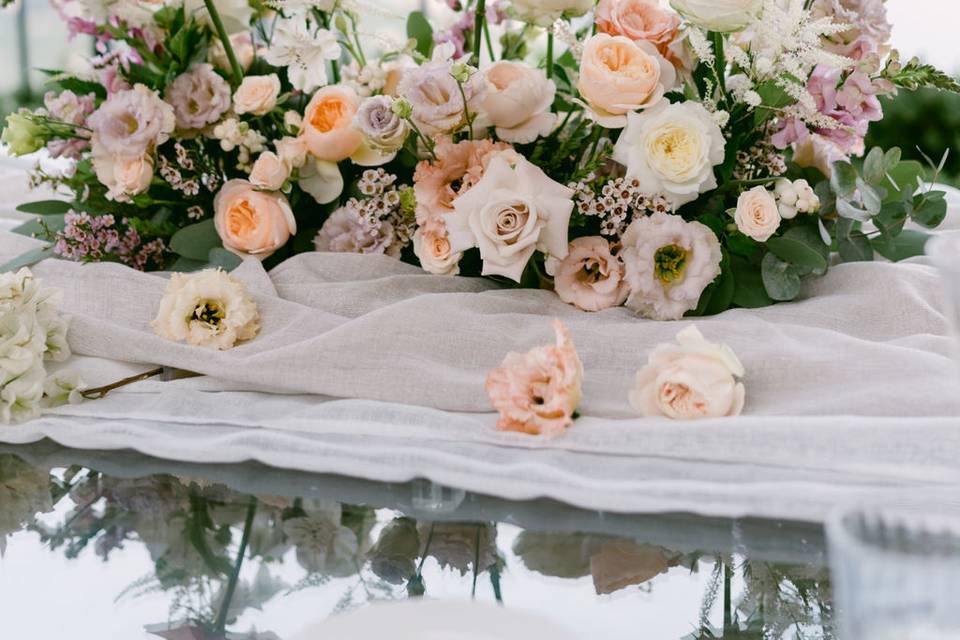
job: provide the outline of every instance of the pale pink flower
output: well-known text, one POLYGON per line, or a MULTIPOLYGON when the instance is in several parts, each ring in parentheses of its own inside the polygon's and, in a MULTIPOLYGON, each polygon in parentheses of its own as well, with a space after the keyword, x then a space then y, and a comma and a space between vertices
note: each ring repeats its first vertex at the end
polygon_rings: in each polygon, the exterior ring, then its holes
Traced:
POLYGON ((399 248, 395 240, 393 225, 386 221, 369 221, 354 208, 348 205, 336 209, 324 223, 314 240, 316 250, 320 252, 329 252, 396 255, 399 248))
POLYGON ((598 311, 623 304, 629 292, 621 260, 611 252, 610 244, 605 238, 595 236, 577 238, 570 243, 568 256, 560 263, 555 275, 555 289, 559 297, 565 302, 585 311, 598 311))
POLYGON ((666 56, 670 45, 678 35, 681 20, 678 14, 661 6, 657 0, 600 0, 595 13, 595 19, 598 31, 615 36, 621 35, 636 41, 641 40, 649 42, 657 46, 661 53, 666 56))
POLYGON ((537 435, 557 436, 573 423, 573 415, 582 398, 583 367, 572 341, 568 330, 562 322, 555 320, 556 344, 536 348, 525 354, 512 352, 507 355, 501 366, 488 374, 485 387, 493 405, 500 414, 497 429, 537 435))
POLYGON ((176 117, 177 125, 180 129, 198 129, 216 122, 231 106, 231 90, 229 84, 213 70, 213 66, 207 63, 194 65, 191 70, 176 77, 168 87, 165 94, 166 100, 173 106, 176 117))
POLYGON ((88 119, 88 124, 93 130, 93 148, 100 147, 109 154, 128 157, 141 156, 149 150, 169 139, 175 125, 175 116, 172 107, 163 101, 157 93, 144 85, 139 84, 129 90, 119 91, 111 95, 88 119))
POLYGON ((398 84, 398 94, 407 99, 412 107, 412 119, 426 136, 432 136, 453 133, 466 124, 466 109, 476 115, 486 87, 484 76, 478 73, 473 74, 461 87, 452 75, 450 62, 435 59, 420 66, 406 71, 398 84))

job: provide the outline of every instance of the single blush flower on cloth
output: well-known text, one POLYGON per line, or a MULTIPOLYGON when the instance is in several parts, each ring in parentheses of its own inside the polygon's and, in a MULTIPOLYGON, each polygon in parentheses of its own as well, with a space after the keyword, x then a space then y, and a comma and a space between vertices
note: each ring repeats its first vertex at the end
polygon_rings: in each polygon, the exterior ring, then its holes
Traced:
POLYGON ((742 363, 728 346, 708 342, 692 324, 677 335, 677 344, 661 344, 651 354, 647 365, 637 373, 635 384, 629 395, 630 404, 644 417, 663 417, 683 420, 737 416, 742 412, 745 400, 745 386, 740 380, 745 373, 742 363))
POLYGON ((630 287, 630 294, 625 304, 644 317, 659 320, 678 320, 687 312, 696 308, 704 289, 714 281, 721 271, 722 252, 720 242, 710 228, 698 222, 688 222, 679 216, 659 212, 647 217, 639 218, 630 224, 622 238, 623 248, 620 255, 624 263, 626 279, 630 287))
POLYGON ((221 350, 231 349, 236 343, 253 339, 259 331, 259 315, 256 305, 246 294, 242 284, 220 269, 188 274, 174 273, 169 281, 152 326, 158 336, 173 341, 184 341, 192 345, 221 350))
POLYGON ((626 37, 600 33, 591 37, 585 44, 580 66, 579 91, 589 107, 591 116, 602 126, 609 128, 623 128, 627 123, 627 114, 655 106, 663 100, 664 94, 675 86, 677 79, 675 68, 659 52, 653 44, 643 41, 636 42, 626 37))
POLYGON ((493 405, 500 415, 497 426, 500 430, 521 432, 533 435, 558 436, 573 423, 575 411, 582 398, 583 367, 567 328, 558 320, 554 320, 554 329, 556 336, 556 344, 536 348, 524 354, 512 352, 506 356, 501 366, 488 373, 485 387, 493 405))
POLYGON ((570 243, 569 252, 556 270, 554 285, 560 299, 585 311, 598 311, 623 304, 629 293, 621 260, 611 252, 610 244, 607 239, 597 236, 577 238, 570 243))
POLYGON ((482 179, 467 193, 456 198, 453 204, 455 213, 446 217, 453 251, 458 252, 477 246, 483 261, 482 275, 500 275, 519 282, 527 263, 537 250, 557 260, 566 258, 568 250, 568 226, 573 207, 573 190, 552 180, 538 167, 521 157, 512 157, 502 154, 493 158, 482 179))
POLYGON ((165 95, 166 99, 173 107, 176 119, 178 129, 199 129, 216 122, 229 110, 231 102, 231 93, 229 84, 218 74, 214 71, 213 66, 207 63, 202 63, 193 66, 189 71, 178 76, 174 80, 167 88, 165 95))
POLYGON ((243 257, 250 256, 263 260, 285 244, 296 231, 296 224, 293 213, 286 198, 282 193, 257 191, 254 185, 246 180, 234 179, 225 183, 214 198, 214 223, 225 249, 243 257))

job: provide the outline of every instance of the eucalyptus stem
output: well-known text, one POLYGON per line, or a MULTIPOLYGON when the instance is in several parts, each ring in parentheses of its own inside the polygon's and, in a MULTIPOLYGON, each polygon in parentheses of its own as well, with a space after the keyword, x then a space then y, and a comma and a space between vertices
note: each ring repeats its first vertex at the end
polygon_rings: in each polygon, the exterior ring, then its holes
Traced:
POLYGON ((242 83, 243 73, 219 13, 215 5, 214 0, 203 0, 212 21, 230 64, 234 87, 242 83))
POLYGON ((109 392, 134 383, 144 381, 163 374, 165 368, 161 367, 135 376, 128 377, 108 385, 91 389, 81 392, 81 396, 85 399, 90 400, 101 399, 106 396, 109 392))
POLYGON ((235 562, 229 575, 225 593, 220 607, 215 625, 215 631, 221 634, 225 631, 229 611, 229 606, 233 598, 238 581, 241 568, 251 535, 253 522, 257 506, 257 498, 251 496, 246 515, 242 535, 235 562))
POLYGON ((472 62, 474 66, 479 67, 481 59, 481 54, 483 39, 482 35, 485 22, 485 14, 486 0, 478 0, 477 3, 475 17, 475 25, 473 37, 473 51, 472 62))
POLYGON ((554 35, 551 29, 547 34, 546 68, 547 79, 552 79, 553 75, 554 59, 554 35))

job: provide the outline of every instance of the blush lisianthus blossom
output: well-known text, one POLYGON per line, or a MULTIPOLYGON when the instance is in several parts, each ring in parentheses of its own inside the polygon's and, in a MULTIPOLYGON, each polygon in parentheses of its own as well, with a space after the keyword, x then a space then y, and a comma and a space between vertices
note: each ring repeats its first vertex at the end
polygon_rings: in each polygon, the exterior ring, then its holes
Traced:
POLYGON ((763 0, 671 0, 671 6, 693 24, 706 30, 724 33, 741 31, 762 13, 763 0))
POLYGON ((580 64, 579 91, 590 108, 590 112, 599 125, 609 128, 621 128, 627 124, 627 114, 639 110, 653 107, 662 101, 666 91, 674 87, 677 79, 674 67, 659 52, 653 44, 643 41, 636 42, 624 36, 612 36, 605 33, 597 33, 586 42, 580 64))
POLYGON ((220 269, 211 269, 192 274, 174 273, 169 281, 152 326, 158 336, 173 341, 184 341, 192 345, 221 350, 233 348, 236 343, 253 339, 260 329, 259 315, 256 305, 247 295, 243 284, 220 269))
POLYGON ((608 240, 598 236, 575 238, 570 244, 568 255, 560 264, 556 271, 554 285, 560 299, 585 311, 598 311, 623 304, 630 292, 625 280, 623 265, 620 259, 612 253, 608 240))
POLYGON ((453 252, 460 252, 475 246, 479 248, 483 266, 482 275, 500 275, 518 282, 530 258, 538 249, 549 257, 561 260, 567 256, 569 222, 573 207, 573 190, 552 180, 539 168, 520 156, 514 158, 501 153, 492 159, 483 176, 470 191, 456 198, 453 204, 455 212, 446 218, 447 227, 451 230, 450 240, 453 252))
POLYGON ((225 183, 214 198, 214 221, 216 229, 223 243, 224 248, 242 257, 249 256, 262 260, 268 257, 285 244, 296 231, 296 222, 288 201, 282 193, 258 191, 252 183, 246 180, 234 179, 225 183))
MULTIPOLYGON (((87 116, 95 110, 95 95, 91 93, 80 97, 70 90, 65 90, 59 94, 52 92, 47 92, 44 97, 44 106, 51 117, 66 123, 81 126, 85 125, 87 116)), ((47 144, 47 148, 53 157, 79 158, 81 153, 89 147, 89 140, 82 137, 65 140, 50 140, 47 144)))
POLYGON ((635 384, 629 395, 630 404, 643 416, 686 420, 704 418, 732 417, 741 414, 745 400, 745 386, 739 379, 746 374, 742 363, 728 346, 707 341, 696 327, 691 325, 677 335, 677 344, 663 344, 658 346, 650 356, 647 365, 637 373, 635 384))
POLYGON ((824 38, 825 48, 829 51, 860 61, 869 56, 874 55, 878 58, 888 52, 888 43, 892 34, 892 26, 889 22, 885 0, 815 0, 811 9, 814 17, 828 17, 838 24, 849 26, 845 30, 824 38))
POLYGON ((194 65, 188 72, 178 75, 167 88, 165 95, 167 101, 173 106, 177 127, 184 130, 199 129, 216 122, 229 110, 231 103, 231 93, 229 85, 208 63, 194 65))
POLYGON ((137 84, 132 89, 119 91, 111 95, 88 119, 88 124, 93 130, 92 143, 95 149, 99 147, 105 152, 116 156, 135 157, 143 155, 168 139, 175 128, 176 120, 173 107, 163 101, 157 93, 141 84, 137 84))
POLYGON ((545 27, 552 25, 557 19, 577 17, 581 16, 588 12, 594 5, 594 0, 511 0, 510 5, 514 16, 518 19, 545 27))
POLYGON ((452 65, 449 59, 453 52, 452 44, 446 43, 436 47, 431 61, 420 66, 406 70, 398 84, 397 93, 408 101, 412 109, 411 118, 424 135, 431 137, 443 134, 450 134, 467 124, 467 115, 476 116, 486 89, 486 82, 482 73, 474 73, 461 85, 452 73, 452 65))
POLYGON ((365 218, 353 207, 346 205, 337 209, 327 218, 314 240, 316 251, 323 252, 396 255, 400 249, 395 242, 395 236, 392 223, 385 221, 372 221, 365 218))
POLYGON ((498 138, 511 143, 526 144, 534 142, 538 137, 548 135, 556 124, 558 115, 551 112, 557 85, 541 70, 535 69, 521 62, 499 61, 486 68, 484 72, 487 82, 487 90, 481 103, 482 113, 496 129, 498 138))
POLYGON ((357 152, 363 141, 362 135, 353 125, 353 121, 360 105, 360 99, 352 88, 340 85, 334 85, 323 88, 316 92, 306 107, 303 120, 301 133, 309 153, 319 160, 327 162, 338 162, 344 160, 357 152))
POLYGON ((776 199, 765 187, 759 186, 742 193, 738 199, 734 220, 739 231, 744 234, 759 242, 765 242, 770 239, 779 227, 781 218, 776 199))
POLYGON ((501 366, 488 374, 485 387, 493 405, 500 415, 497 426, 500 430, 521 432, 533 435, 558 436, 573 424, 573 415, 582 398, 583 366, 572 342, 569 331, 561 321, 555 320, 553 325, 556 336, 556 344, 536 348, 524 354, 512 352, 506 356, 501 366))
POLYGON ((258 76, 245 76, 233 96, 234 109, 237 114, 249 113, 256 116, 262 116, 268 113, 276 106, 281 88, 279 77, 275 74, 258 76))
POLYGON ((385 152, 394 153, 401 148, 409 132, 409 124, 393 110, 394 99, 385 95, 378 95, 364 99, 359 108, 354 120, 355 127, 364 135, 367 142, 372 146, 385 152))
POLYGON ((666 55, 669 47, 678 36, 681 21, 679 15, 662 7, 657 0, 601 0, 596 8, 595 19, 597 28, 600 32, 615 36, 620 35, 635 41, 646 41, 655 45, 662 54, 666 55))
POLYGON ((624 263, 626 279, 630 287, 630 294, 625 304, 641 315, 656 320, 678 320, 688 311, 695 309, 704 290, 720 274, 722 255, 720 242, 710 228, 698 222, 686 222, 680 216, 654 212, 652 216, 640 218, 631 223, 622 237, 623 246, 620 255, 624 263))
POLYGON ((629 114, 627 125, 614 148, 613 159, 626 167, 628 178, 637 178, 643 191, 649 193, 662 193, 676 208, 694 200, 701 194, 717 187, 714 166, 722 164, 725 156, 725 140, 721 129, 710 114, 701 104, 693 102, 670 104, 665 101, 648 110, 629 114))

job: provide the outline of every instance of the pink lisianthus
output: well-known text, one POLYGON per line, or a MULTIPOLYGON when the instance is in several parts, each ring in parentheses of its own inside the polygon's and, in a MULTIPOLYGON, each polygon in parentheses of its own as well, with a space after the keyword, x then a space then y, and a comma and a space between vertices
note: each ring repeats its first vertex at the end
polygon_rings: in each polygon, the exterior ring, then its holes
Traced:
POLYGON ((132 89, 118 92, 110 96, 88 119, 89 126, 93 129, 93 145, 95 149, 100 147, 109 154, 128 157, 141 156, 149 150, 169 139, 175 125, 175 115, 172 107, 163 101, 157 93, 144 85, 138 84, 132 89))
POLYGON ((881 57, 887 50, 892 31, 892 27, 889 21, 884 0, 815 0, 812 9, 815 18, 824 17, 830 18, 837 24, 850 26, 846 30, 823 39, 828 50, 851 58, 858 61, 864 60, 869 56, 881 57))
POLYGON ((624 304, 630 289, 626 283, 623 264, 620 259, 611 252, 610 244, 605 238, 594 236, 577 238, 570 243, 569 252, 558 268, 555 275, 555 289, 559 297, 565 302, 585 311, 597 311, 624 304))
POLYGON ((216 122, 231 107, 231 90, 229 84, 213 70, 213 66, 207 62, 192 66, 191 70, 178 76, 168 87, 165 95, 166 99, 173 107, 176 117, 176 124, 179 129, 199 129, 216 122))
MULTIPOLYGON (((72 125, 84 126, 87 118, 95 109, 95 97, 92 93, 81 97, 68 89, 58 94, 49 91, 44 98, 45 107, 50 117, 72 125)), ((51 140, 46 146, 52 157, 79 158, 82 152, 89 147, 89 138, 73 138, 51 140)))
POLYGON ((557 436, 573 423, 573 415, 582 398, 583 367, 567 329, 561 321, 555 319, 556 344, 536 348, 525 354, 512 352, 507 355, 501 366, 488 374, 485 386, 492 403, 501 415, 497 425, 500 430, 521 432, 533 435, 557 436))
POLYGON ((397 255, 400 246, 396 243, 393 226, 388 221, 371 221, 362 216, 357 210, 348 204, 334 211, 326 221, 314 240, 316 251, 326 252, 397 255))

